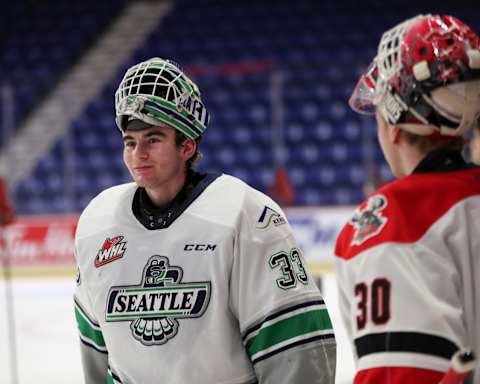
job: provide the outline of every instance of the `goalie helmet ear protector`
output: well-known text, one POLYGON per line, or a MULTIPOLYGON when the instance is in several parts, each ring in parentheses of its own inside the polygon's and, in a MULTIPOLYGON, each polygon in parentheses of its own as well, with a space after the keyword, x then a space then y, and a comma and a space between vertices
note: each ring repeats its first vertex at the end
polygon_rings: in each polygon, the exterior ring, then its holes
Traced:
POLYGON ((196 139, 202 135, 207 128, 210 119, 209 114, 201 99, 199 90, 196 84, 190 79, 185 74, 175 62, 159 58, 153 58, 133 66, 127 70, 115 94, 116 124, 122 132, 126 129, 140 130, 152 125, 166 124, 178 130, 190 139, 196 139))
POLYGON ((448 15, 419 15, 400 24, 384 33, 379 44, 377 54, 366 73, 361 76, 349 101, 350 106, 357 112, 368 113, 379 111, 388 122, 408 131, 421 135, 429 135, 435 132, 447 136, 459 136, 473 127, 480 115, 480 40, 473 30, 456 18, 448 15))

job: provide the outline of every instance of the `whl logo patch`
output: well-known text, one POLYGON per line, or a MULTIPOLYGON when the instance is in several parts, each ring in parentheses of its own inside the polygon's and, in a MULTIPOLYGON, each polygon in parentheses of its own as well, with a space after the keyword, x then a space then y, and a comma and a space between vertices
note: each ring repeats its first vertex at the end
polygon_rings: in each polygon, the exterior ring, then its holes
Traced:
POLYGON ((122 240, 124 239, 124 236, 118 236, 111 238, 107 238, 104 242, 101 249, 97 253, 94 263, 97 268, 103 265, 111 262, 117 260, 123 256, 126 250, 126 246, 127 242, 122 240))
POLYGON ((378 234, 383 228, 387 222, 388 219, 382 215, 382 211, 387 205, 387 198, 382 195, 374 195, 369 198, 365 207, 363 208, 358 208, 349 222, 354 228, 355 232, 352 241, 352 245, 359 245, 368 239, 378 234))
POLYGON ((265 206, 257 222, 256 228, 261 229, 267 229, 270 225, 279 226, 286 223, 286 221, 278 212, 271 208, 267 206, 265 206))
POLYGON ((182 283, 183 271, 179 266, 170 266, 168 258, 164 256, 154 255, 148 261, 143 271, 141 283, 137 285, 117 286, 110 288, 107 300, 106 317, 106 322, 130 321, 130 327, 133 337, 138 341, 147 346, 164 344, 177 335, 179 326, 179 319, 197 318, 203 315, 209 303, 211 292, 211 282, 196 282, 182 283))

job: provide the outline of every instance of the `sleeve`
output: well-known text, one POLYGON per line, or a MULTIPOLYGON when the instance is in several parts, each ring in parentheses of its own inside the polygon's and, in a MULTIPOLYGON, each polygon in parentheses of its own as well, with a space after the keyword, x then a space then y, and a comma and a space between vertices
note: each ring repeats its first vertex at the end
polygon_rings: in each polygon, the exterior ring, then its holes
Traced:
POLYGON ((83 281, 81 269, 77 266, 76 286, 74 296, 74 310, 80 338, 80 346, 83 370, 86 384, 90 384, 107 383, 108 367, 108 353, 99 323, 94 317, 90 299, 88 293, 87 284, 83 281))
POLYGON ((445 249, 434 249, 420 242, 409 244, 391 242, 380 244, 366 250, 351 259, 337 259, 337 276, 340 310, 356 355, 357 372, 354 382, 370 384, 431 383, 439 383, 450 366, 450 360, 456 351, 468 345, 467 333, 462 319, 463 315, 462 304, 458 288, 459 284, 459 276, 454 264, 446 255, 445 249))
POLYGON ((230 306, 239 323, 246 352, 251 361, 260 384, 307 384, 334 383, 336 362, 336 346, 332 324, 324 301, 319 290, 309 272, 300 250, 297 246, 288 223, 279 207, 267 201, 267 205, 247 207, 238 225, 238 231, 235 241, 235 250, 230 289, 230 306))

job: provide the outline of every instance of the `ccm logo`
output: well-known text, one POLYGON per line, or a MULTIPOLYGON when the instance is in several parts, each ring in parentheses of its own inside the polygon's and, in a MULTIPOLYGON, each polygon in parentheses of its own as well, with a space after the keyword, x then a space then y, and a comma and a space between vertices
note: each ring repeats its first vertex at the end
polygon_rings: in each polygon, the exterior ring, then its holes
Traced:
POLYGON ((213 251, 215 250, 217 245, 207 244, 186 244, 184 248, 185 251, 213 251))

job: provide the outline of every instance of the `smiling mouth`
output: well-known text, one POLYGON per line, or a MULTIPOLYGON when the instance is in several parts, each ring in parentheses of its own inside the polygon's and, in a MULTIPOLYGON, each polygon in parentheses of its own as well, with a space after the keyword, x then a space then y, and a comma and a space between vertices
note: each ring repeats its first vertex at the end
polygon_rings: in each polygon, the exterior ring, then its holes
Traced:
POLYGON ((149 175, 152 171, 153 167, 149 166, 140 166, 134 168, 133 171, 137 176, 137 177, 141 177, 149 175))

